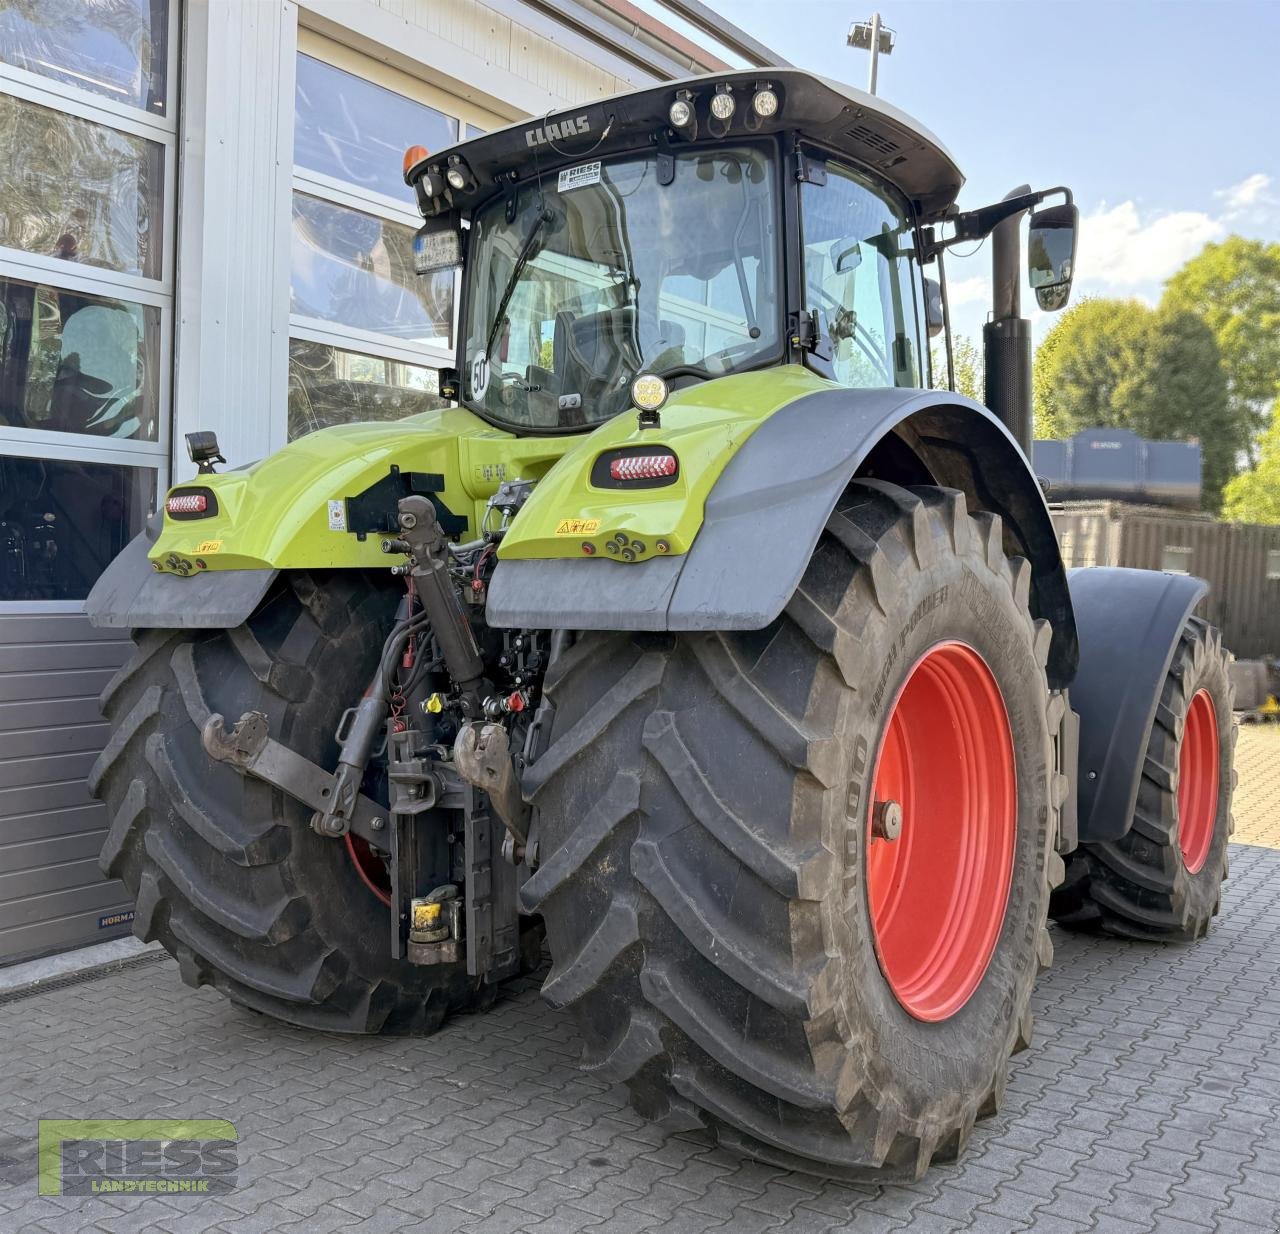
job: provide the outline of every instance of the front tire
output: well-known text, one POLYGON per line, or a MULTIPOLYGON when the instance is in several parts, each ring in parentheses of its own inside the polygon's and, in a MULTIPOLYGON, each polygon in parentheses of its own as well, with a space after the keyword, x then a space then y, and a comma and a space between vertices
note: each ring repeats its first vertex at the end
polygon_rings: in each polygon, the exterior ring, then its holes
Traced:
POLYGON ((401 591, 343 572, 315 577, 295 572, 284 575, 246 624, 231 630, 147 630, 138 632, 138 650, 103 692, 103 707, 113 732, 90 777, 90 789, 105 801, 111 825, 99 861, 106 876, 120 878, 137 902, 134 932, 146 942, 156 938, 176 957, 188 985, 212 985, 238 1004, 298 1026, 346 1033, 430 1033, 453 1011, 474 1004, 483 994, 462 964, 422 967, 391 959, 389 910, 343 843, 314 834, 306 808, 284 793, 208 758, 201 745, 201 727, 211 711, 233 720, 250 708, 266 713, 273 737, 324 767, 334 765, 334 733, 344 709, 359 698, 371 678, 401 591))
POLYGON ((1220 907, 1221 886, 1228 869, 1227 844, 1233 829, 1231 802, 1235 779, 1233 756, 1236 735, 1228 659, 1218 629, 1193 616, 1184 625, 1164 682, 1144 757, 1134 816, 1124 836, 1116 841, 1083 844, 1068 857, 1066 880, 1053 897, 1051 913, 1059 923, 1070 928, 1150 941, 1193 941, 1204 936, 1220 907))
MULTIPOLYGON (((635 1108, 679 1126, 708 1126, 724 1143, 763 1160, 824 1175, 879 1181, 920 1175, 932 1160, 957 1156, 976 1118, 994 1111, 1005 1085, 1009 1056, 1031 1038, 1029 1001, 1036 974, 1052 957, 1045 924, 1049 890, 1063 870, 1054 847, 1065 782, 1055 767, 1051 737, 1066 703, 1046 685, 1049 626, 1029 614, 1029 565, 1005 556, 998 517, 968 514, 959 492, 856 481, 831 516, 797 593, 771 627, 755 632, 658 635, 586 634, 551 667, 544 690, 555 706, 550 745, 527 774, 540 866, 524 888, 525 906, 544 915, 554 964, 543 994, 574 1012, 585 1043, 584 1065, 627 1083, 635 1108), (974 935, 966 972, 919 995, 921 963, 888 959, 884 892, 867 885, 886 876, 874 856, 873 787, 887 783, 880 761, 913 672, 949 646, 982 663, 1008 718, 1007 865, 992 864, 1004 910, 974 935)), ((940 843, 935 809, 914 811, 906 790, 900 845, 917 833, 940 843)), ((952 937, 942 912, 916 958, 952 937)), ((959 915, 976 912, 972 889, 954 900, 959 915)), ((955 784, 976 794, 962 754, 955 784)))

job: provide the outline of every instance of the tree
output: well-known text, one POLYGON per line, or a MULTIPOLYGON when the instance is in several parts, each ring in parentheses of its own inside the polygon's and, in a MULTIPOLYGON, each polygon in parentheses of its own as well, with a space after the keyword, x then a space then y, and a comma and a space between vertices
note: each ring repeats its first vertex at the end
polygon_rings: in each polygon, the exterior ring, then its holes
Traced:
POLYGON ((1259 442, 1258 461, 1252 469, 1237 476, 1228 483, 1224 491, 1223 516, 1228 519, 1255 523, 1280 524, 1280 396, 1272 406, 1270 426, 1259 442))
POLYGON ((1122 414, 1116 407, 1115 390, 1125 375, 1134 371, 1146 329, 1147 308, 1138 301, 1086 298, 1063 313, 1037 349, 1033 370, 1033 400, 1036 437, 1060 439, 1092 426, 1116 427, 1122 414))
POLYGON ((1228 396, 1227 377, 1212 330, 1197 314, 1163 307, 1155 312, 1136 300, 1088 299, 1068 311, 1051 330, 1036 354, 1033 378, 1037 437, 1068 437, 1088 427, 1128 428, 1149 439, 1198 440, 1202 451, 1202 499, 1205 509, 1217 510, 1223 486, 1235 472, 1237 459, 1248 439, 1248 427, 1237 415, 1228 396))
MULTIPOLYGON (((959 334, 954 336, 952 350, 957 392, 980 403, 984 401, 984 377, 983 358, 979 349, 967 335, 959 334)), ((932 355, 932 366, 935 389, 947 389, 947 365, 945 345, 934 347, 932 355)))
POLYGON ((1216 339, 1227 375, 1230 400, 1240 420, 1249 425, 1251 436, 1267 429, 1267 410, 1280 391, 1280 243, 1266 243, 1233 235, 1220 243, 1210 243, 1169 280, 1160 307, 1194 312, 1208 324, 1216 339))

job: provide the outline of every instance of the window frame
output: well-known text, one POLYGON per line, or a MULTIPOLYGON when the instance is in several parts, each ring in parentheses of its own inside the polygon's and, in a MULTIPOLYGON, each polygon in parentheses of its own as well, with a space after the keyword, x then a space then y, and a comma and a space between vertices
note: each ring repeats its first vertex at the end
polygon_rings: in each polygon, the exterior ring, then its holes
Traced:
MULTIPOLYGON (((179 144, 181 0, 169 0, 166 46, 164 116, 0 61, 0 93, 155 143, 162 148, 163 170, 159 233, 156 238, 160 248, 159 278, 148 278, 0 245, 0 276, 59 289, 115 298, 159 310, 159 349, 157 357, 158 432, 156 441, 130 440, 0 424, 0 454, 58 462, 107 464, 153 471, 156 503, 169 485, 173 413, 174 373, 175 280, 179 144)), ((0 612, 46 613, 83 612, 84 600, 37 601, 0 599, 0 612)))
MULTIPOLYGON (((800 147, 804 157, 821 163, 825 169, 834 164, 868 181, 900 210, 903 217, 909 224, 915 250, 912 264, 916 275, 911 279, 912 289, 911 301, 914 329, 914 345, 920 385, 896 389, 932 389, 933 375, 932 357, 927 329, 924 296, 925 263, 921 259, 922 241, 919 215, 914 205, 906 195, 873 167, 819 143, 805 140, 800 147)), ((799 310, 808 310, 807 289, 804 194, 805 183, 798 180, 794 186, 795 221, 798 304, 799 310)))

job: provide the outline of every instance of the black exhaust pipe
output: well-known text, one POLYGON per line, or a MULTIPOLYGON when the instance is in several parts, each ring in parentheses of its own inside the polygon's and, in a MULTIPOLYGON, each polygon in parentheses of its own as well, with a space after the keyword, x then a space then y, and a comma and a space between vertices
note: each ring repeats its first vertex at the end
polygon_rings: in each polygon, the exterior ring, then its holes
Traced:
MULTIPOLYGON (((1000 222, 992 232, 993 258, 993 318, 983 326, 985 404, 1011 432, 1030 459, 1032 436, 1032 343, 1030 321, 1020 315, 1022 266, 1019 229, 1024 210, 1000 222)), ((1006 194, 1005 201, 1031 192, 1030 185, 1023 185, 1006 194)))

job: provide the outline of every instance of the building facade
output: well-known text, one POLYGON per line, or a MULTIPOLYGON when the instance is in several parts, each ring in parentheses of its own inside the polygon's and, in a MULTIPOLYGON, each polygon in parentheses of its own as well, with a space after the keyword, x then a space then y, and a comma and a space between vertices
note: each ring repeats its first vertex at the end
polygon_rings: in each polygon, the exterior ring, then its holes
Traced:
POLYGON ((397 418, 438 405, 437 369, 453 360, 454 278, 416 278, 410 244, 419 221, 399 171, 406 146, 443 147, 477 132, 638 86, 724 67, 772 62, 769 52, 692 0, 669 0, 671 24, 622 0, 27 0, 0 0, 0 147, 10 171, 0 192, 0 964, 128 931, 130 907, 119 884, 101 879, 95 861, 109 823, 85 782, 106 737, 96 697, 131 650, 126 639, 88 626, 82 603, 103 567, 139 529, 168 485, 193 473, 182 446, 184 432, 213 428, 231 465, 253 461, 308 431, 350 419, 397 418))

